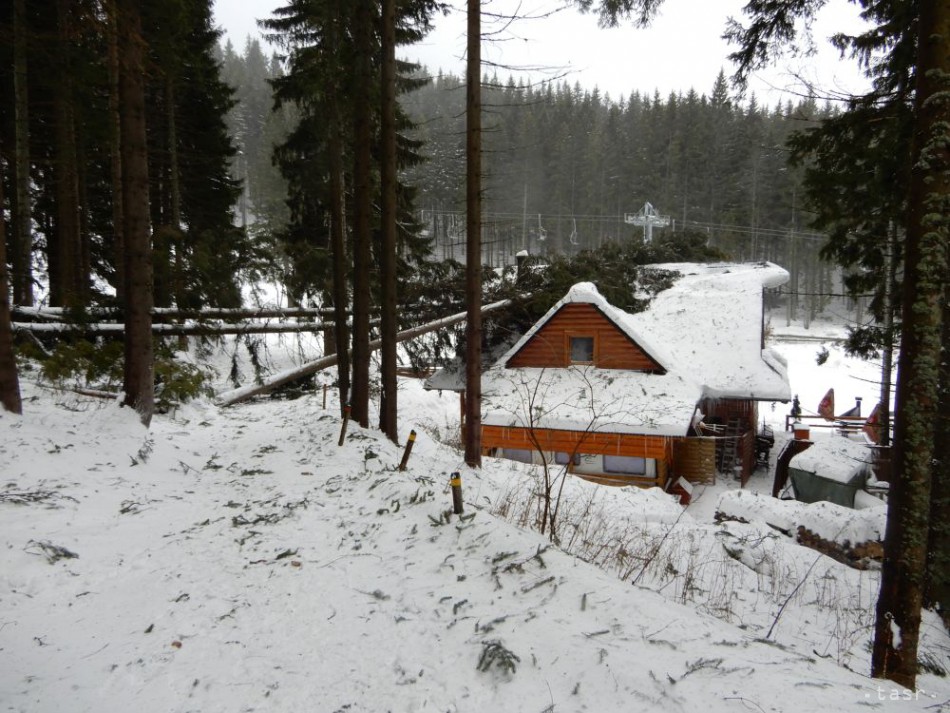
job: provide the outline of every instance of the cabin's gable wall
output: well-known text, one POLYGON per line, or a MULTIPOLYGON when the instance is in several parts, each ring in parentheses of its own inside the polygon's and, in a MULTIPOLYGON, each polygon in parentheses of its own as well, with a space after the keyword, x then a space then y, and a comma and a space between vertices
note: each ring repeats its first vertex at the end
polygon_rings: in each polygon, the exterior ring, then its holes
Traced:
POLYGON ((586 303, 570 303, 564 305, 505 365, 510 368, 532 367, 537 368, 563 368, 571 365, 570 346, 572 337, 594 337, 594 356, 592 365, 599 368, 663 372, 662 366, 658 364, 601 312, 596 306, 586 303))

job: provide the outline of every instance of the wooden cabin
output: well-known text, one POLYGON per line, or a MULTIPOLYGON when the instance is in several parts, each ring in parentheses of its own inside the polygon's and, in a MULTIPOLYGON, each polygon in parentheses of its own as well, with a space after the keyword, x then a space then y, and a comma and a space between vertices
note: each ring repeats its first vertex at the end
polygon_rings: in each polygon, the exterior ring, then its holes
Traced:
POLYGON ((485 454, 525 462, 566 466, 569 472, 595 481, 612 484, 667 487, 680 476, 694 482, 708 482, 724 470, 746 479, 754 467, 754 443, 758 401, 789 401, 790 391, 783 361, 763 344, 763 290, 786 282, 788 273, 773 264, 762 263, 749 265, 702 265, 684 264, 655 266, 676 273, 674 286, 657 294, 646 311, 632 316, 610 305, 589 282, 576 285, 483 376, 482 443, 485 454))

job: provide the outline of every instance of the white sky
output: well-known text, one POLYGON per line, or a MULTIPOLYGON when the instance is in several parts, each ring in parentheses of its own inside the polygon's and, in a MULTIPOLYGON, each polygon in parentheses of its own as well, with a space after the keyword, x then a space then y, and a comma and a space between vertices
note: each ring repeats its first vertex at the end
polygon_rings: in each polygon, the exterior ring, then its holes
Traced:
MULTIPOLYGON (((530 75, 536 81, 560 77, 591 90, 595 85, 615 99, 638 89, 641 93, 685 91, 691 87, 708 94, 721 67, 729 76, 733 68, 727 57, 732 49, 720 37, 730 16, 741 18, 745 0, 666 0, 657 19, 647 29, 638 29, 629 22, 615 29, 601 29, 594 15, 582 15, 573 9, 563 9, 549 18, 518 20, 483 44, 483 60, 512 68, 498 68, 499 77, 530 75)), ((804 76, 825 92, 835 93, 863 88, 864 82, 853 61, 840 58, 826 39, 837 31, 855 31, 860 25, 856 7, 844 0, 832 0, 820 15, 813 32, 819 51, 813 57, 781 59, 774 68, 756 75, 749 87, 769 104, 779 98, 783 89, 799 93, 803 87, 794 75, 804 76)), ((401 50, 400 55, 422 63, 431 69, 464 75, 465 23, 464 0, 452 0, 453 11, 449 16, 436 18, 436 29, 419 45, 401 50)), ((269 16, 272 9, 286 4, 283 0, 215 0, 215 18, 239 51, 248 35, 258 34, 254 19, 269 16)), ((501 14, 540 15, 565 5, 557 0, 483 0, 483 12, 501 14)), ((502 25, 486 16, 483 20, 483 34, 499 30, 502 25)))

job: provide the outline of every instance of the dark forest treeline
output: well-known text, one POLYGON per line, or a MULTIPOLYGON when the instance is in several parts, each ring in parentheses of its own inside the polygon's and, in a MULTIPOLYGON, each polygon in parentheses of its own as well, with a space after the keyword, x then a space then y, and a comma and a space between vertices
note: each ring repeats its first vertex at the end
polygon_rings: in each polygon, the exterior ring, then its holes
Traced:
MULTIPOLYGON (((673 229, 687 227, 706 231, 716 245, 737 259, 770 259, 785 265, 794 259, 790 231, 805 239, 802 229, 808 225, 801 192, 802 170, 789 167, 786 142, 792 132, 807 129, 833 113, 832 108, 807 101, 782 103, 771 109, 761 106, 753 96, 743 103, 730 98, 726 77, 721 73, 709 95, 695 92, 645 96, 635 93, 616 102, 594 91, 563 83, 532 86, 510 79, 501 84, 496 77, 484 77, 484 200, 489 222, 504 222, 518 246, 567 252, 596 247, 608 239, 622 239, 640 230, 623 224, 622 215, 639 211, 647 201, 671 221, 673 229)), ((452 75, 439 75, 430 83, 403 98, 403 104, 418 125, 417 134, 429 159, 410 174, 419 189, 419 208, 438 213, 463 209, 463 80, 452 75)))
POLYGON ((233 209, 240 187, 229 175, 228 164, 235 151, 223 118, 232 105, 232 90, 221 81, 216 52, 219 31, 213 26, 210 0, 55 0, 51 2, 0 1, 0 93, 13 99, 0 104, 0 195, 9 197, 9 231, 4 207, 0 205, 10 267, 0 267, 0 367, 0 389, 6 409, 20 410, 16 367, 11 352, 7 273, 14 304, 30 306, 40 299, 80 319, 89 305, 117 305, 123 320, 122 398, 148 426, 155 408, 157 351, 151 335, 152 306, 237 306, 241 300, 237 274, 246 253, 245 233, 233 225, 233 209))
MULTIPOLYGON (((58 0, 54 2, 0 1, 0 94, 10 100, 0 103, 0 161, 11 212, 8 236, 14 302, 29 305, 43 292, 51 305, 77 307, 122 297, 123 285, 120 141, 120 75, 123 69, 119 46, 129 35, 117 22, 123 7, 114 0, 58 0)), ((148 177, 148 220, 151 227, 154 299, 157 305, 237 305, 241 298, 234 272, 246 249, 242 231, 233 226, 233 209, 240 187, 228 172, 235 150, 223 119, 233 103, 232 90, 221 80, 216 52, 218 36, 207 0, 137 3, 141 34, 131 39, 144 49, 143 68, 148 177)))
MULTIPOLYGON (((820 293, 842 293, 836 269, 817 258, 825 237, 808 229, 810 218, 802 188, 803 168, 789 166, 788 137, 834 115, 834 108, 807 100, 764 108, 753 96, 742 102, 732 97, 722 72, 708 95, 695 92, 643 96, 636 93, 620 101, 565 83, 530 86, 519 80, 484 77, 484 211, 483 262, 496 266, 514 264, 514 254, 525 247, 535 254, 573 254, 642 235, 642 229, 624 223, 624 214, 635 213, 648 201, 672 222, 666 231, 702 233, 724 255, 736 260, 769 259, 789 268, 793 276, 788 317, 810 320, 830 301, 820 293)), ((229 45, 222 51, 224 75, 241 98, 229 114, 229 123, 241 152, 231 169, 248 187, 241 200, 241 214, 257 244, 277 246, 290 262, 302 248, 289 239, 286 183, 273 160, 274 150, 292 129, 294 118, 285 105, 276 113, 263 110, 273 103, 270 81, 283 75, 282 64, 275 58, 266 59, 257 40, 249 40, 240 54, 229 45)), ((414 206, 433 243, 432 259, 464 259, 464 80, 453 75, 440 75, 398 98, 416 127, 408 134, 419 142, 425 160, 403 171, 403 179, 416 190, 414 206)))
POLYGON ((284 75, 284 68, 277 54, 265 55, 259 40, 248 38, 243 48, 238 52, 229 41, 219 51, 222 80, 234 90, 234 104, 225 117, 228 129, 237 150, 231 162, 231 175, 241 181, 243 189, 237 204, 237 221, 246 228, 257 248, 273 247, 272 236, 284 229, 290 219, 287 182, 274 162, 274 149, 284 142, 297 123, 299 117, 293 106, 286 104, 275 110, 272 81, 284 75))

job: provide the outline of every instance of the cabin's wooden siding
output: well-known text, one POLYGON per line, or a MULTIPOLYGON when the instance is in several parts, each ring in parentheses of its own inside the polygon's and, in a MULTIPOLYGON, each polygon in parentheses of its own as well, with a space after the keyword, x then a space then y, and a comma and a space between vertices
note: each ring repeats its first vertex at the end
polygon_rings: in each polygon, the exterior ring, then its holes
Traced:
POLYGON ((602 485, 622 487, 633 485, 646 488, 653 487, 665 487, 665 479, 658 473, 657 478, 653 478, 638 476, 634 476, 607 474, 600 475, 575 473, 574 475, 588 481, 602 485))
POLYGON ((718 423, 727 426, 727 437, 736 438, 735 454, 740 467, 740 483, 744 487, 756 467, 755 450, 755 436, 758 430, 758 403, 751 400, 721 399, 706 399, 700 405, 700 410, 705 414, 704 419, 707 423, 718 423))
POLYGON ((579 477, 599 483, 611 485, 637 485, 647 487, 656 486, 665 487, 670 473, 669 463, 673 454, 673 443, 676 439, 670 437, 627 434, 538 429, 531 430, 522 428, 484 425, 482 429, 482 446, 485 451, 504 448, 536 451, 641 457, 655 460, 656 478, 632 475, 576 473, 579 477))
POLYGON ((744 429, 756 430, 757 414, 757 402, 750 400, 724 399, 705 399, 700 404, 700 409, 704 414, 704 420, 708 423, 717 423, 727 425, 732 421, 738 420, 744 429))
POLYGON ((740 474, 740 482, 742 487, 745 487, 756 467, 755 448, 755 431, 746 431, 740 438, 738 445, 738 456, 742 466, 740 474))
POLYGON ((716 472, 716 438, 693 437, 689 438, 676 439, 673 444, 673 467, 675 475, 683 477, 691 483, 706 484, 715 484, 716 472))
POLYGON ((482 429, 482 447, 487 448, 507 448, 549 451, 567 453, 582 453, 650 458, 659 461, 666 461, 671 452, 668 438, 660 436, 538 429, 531 430, 523 428, 485 425, 482 429))
POLYGON ((596 306, 586 303, 570 303, 565 305, 506 363, 509 368, 529 367, 546 368, 566 367, 570 365, 570 337, 594 337, 594 366, 607 369, 619 369, 663 372, 662 366, 658 364, 614 324, 596 306))

